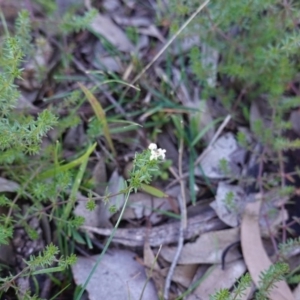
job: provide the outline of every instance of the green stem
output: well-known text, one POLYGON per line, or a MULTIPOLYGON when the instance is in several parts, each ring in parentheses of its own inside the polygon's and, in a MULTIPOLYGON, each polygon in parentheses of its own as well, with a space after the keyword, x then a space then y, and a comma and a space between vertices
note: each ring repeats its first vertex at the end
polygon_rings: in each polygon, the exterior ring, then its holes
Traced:
POLYGON ((130 193, 131 193, 133 189, 132 187, 128 187, 128 191, 126 195, 125 201, 118 219, 109 238, 106 243, 106 244, 101 253, 97 259, 95 264, 86 280, 75 300, 81 300, 82 295, 88 284, 91 278, 96 270, 108 248, 114 236, 119 225, 126 208, 130 193))

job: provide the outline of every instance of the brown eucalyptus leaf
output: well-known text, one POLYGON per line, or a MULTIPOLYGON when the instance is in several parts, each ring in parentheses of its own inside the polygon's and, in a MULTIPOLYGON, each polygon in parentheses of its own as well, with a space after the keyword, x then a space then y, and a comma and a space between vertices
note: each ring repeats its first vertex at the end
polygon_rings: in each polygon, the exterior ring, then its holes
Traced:
POLYGON ((194 292, 187 297, 187 300, 207 300, 213 294, 221 289, 225 288, 230 289, 235 283, 244 273, 247 269, 243 260, 236 260, 226 265, 226 269, 223 271, 220 265, 215 265, 208 269, 205 275, 203 280, 195 290, 194 292))
POLYGON ((246 195, 242 187, 235 185, 231 185, 225 182, 219 182, 217 190, 216 199, 210 205, 216 212, 219 218, 226 224, 232 227, 235 227, 239 225, 241 215, 244 209, 246 201, 246 195), (226 203, 226 198, 229 192, 233 194, 232 203, 226 203))
MULTIPOLYGON (((188 288, 191 284, 192 282, 196 272, 197 272, 198 266, 197 264, 191 264, 189 265, 177 265, 174 271, 174 273, 172 277, 172 281, 181 284, 183 287, 188 288)), ((167 276, 168 270, 167 268, 162 271, 162 273, 166 276, 167 276)))
POLYGON ((300 299, 300 285, 299 283, 295 289, 294 288, 293 294, 295 298, 296 299, 300 299))
POLYGON ((159 251, 155 256, 150 246, 149 242, 147 240, 144 245, 143 255, 144 259, 145 273, 146 271, 147 276, 153 280, 155 286, 157 291, 158 291, 158 294, 162 295, 165 282, 164 276, 158 263, 157 262, 156 257, 157 259, 159 255, 159 251))
POLYGON ((159 270, 160 270, 160 268, 155 258, 155 256, 151 248, 149 243, 146 241, 144 245, 144 251, 143 249, 144 257, 144 265, 150 269, 159 270))
MULTIPOLYGON (((126 299, 136 300, 140 299, 145 283, 147 283, 142 299, 149 299, 154 300, 158 299, 156 291, 152 281, 146 282, 147 280, 143 266, 135 260, 136 253, 126 250, 112 249, 109 254, 105 254, 102 260, 88 284, 86 289, 89 295, 90 300, 108 299, 111 300, 128 300, 126 299)), ((98 256, 83 257, 79 256, 76 264, 72 266, 72 271, 76 285, 83 285, 86 279, 90 273, 98 257, 98 256)))
POLYGON ((109 16, 103 15, 99 13, 93 20, 90 26, 94 32, 103 36, 112 44, 121 51, 128 52, 130 52, 134 50, 134 48, 132 44, 128 38, 127 37, 123 30, 114 23, 109 16))
MULTIPOLYGON (((124 189, 125 183, 124 184, 125 179, 120 175, 119 174, 117 170, 115 170, 111 176, 110 180, 109 181, 107 190, 109 195, 112 195, 109 199, 109 205, 114 205, 118 211, 123 205, 125 200, 125 198, 124 194, 119 194, 120 190, 124 189)), ((108 212, 109 216, 110 215, 114 214, 108 211, 108 212)))
MULTIPOLYGON (((263 245, 260 233, 259 221, 259 217, 261 205, 261 200, 247 204, 245 210, 241 226, 241 244, 243 252, 244 259, 252 279, 258 288, 260 281, 260 277, 261 273, 267 271, 272 264, 271 261, 267 255, 263 245)), ((275 300, 293 300, 295 299, 289 287, 285 281, 279 281, 275 286, 270 292, 270 299, 275 300)))
POLYGON ((84 225, 87 226, 91 226, 96 227, 100 226, 100 219, 99 217, 100 209, 98 205, 96 205, 95 209, 91 211, 86 208, 86 205, 88 201, 88 198, 84 196, 80 193, 77 193, 77 205, 74 210, 74 215, 83 217, 85 218, 84 225))
POLYGON ((235 160, 236 152, 241 150, 237 143, 236 139, 232 133, 228 132, 217 139, 215 143, 207 148, 210 150, 205 150, 205 156, 201 162, 202 172, 198 166, 195 169, 195 175, 203 176, 202 171, 208 177, 214 179, 220 179, 227 178, 230 174, 235 176, 239 176, 241 172, 241 169, 238 162, 235 160), (220 167, 220 163, 221 159, 227 161, 228 170, 228 174, 223 173, 220 167))
MULTIPOLYGON (((204 233, 198 237, 195 241, 184 244, 178 263, 181 264, 194 264, 207 263, 205 264, 214 263, 221 263, 222 254, 225 249, 230 245, 238 241, 239 239, 239 228, 233 228, 229 229, 204 233)), ((168 262, 172 262, 176 251, 176 247, 163 247, 161 252, 161 256, 168 262)), ((237 249, 233 249, 226 255, 226 262, 230 262, 237 259, 241 257, 241 255, 237 249)))

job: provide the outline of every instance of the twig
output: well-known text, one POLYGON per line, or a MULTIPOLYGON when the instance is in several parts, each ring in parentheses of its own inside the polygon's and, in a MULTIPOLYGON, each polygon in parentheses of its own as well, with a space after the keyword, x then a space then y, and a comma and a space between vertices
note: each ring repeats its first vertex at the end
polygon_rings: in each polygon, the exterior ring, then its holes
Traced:
MULTIPOLYGON (((169 291, 171 283, 172 278, 182 250, 184 241, 184 232, 187 227, 187 217, 186 204, 185 189, 185 185, 184 180, 180 180, 181 193, 181 197, 178 197, 179 207, 180 205, 181 217, 181 221, 178 238, 178 243, 176 252, 166 278, 164 292, 164 300, 168 300, 169 296, 169 291)), ((183 146, 183 137, 181 137, 179 150, 178 167, 179 177, 182 177, 182 168, 183 146)))

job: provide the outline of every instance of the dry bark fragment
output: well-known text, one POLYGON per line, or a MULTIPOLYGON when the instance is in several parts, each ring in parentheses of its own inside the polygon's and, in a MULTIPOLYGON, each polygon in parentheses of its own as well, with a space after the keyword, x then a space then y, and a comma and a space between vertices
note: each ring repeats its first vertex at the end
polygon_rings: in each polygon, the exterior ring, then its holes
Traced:
MULTIPOLYGON (((133 247, 139 246, 143 246, 146 240, 147 239, 151 247, 156 247, 167 244, 176 243, 178 239, 178 235, 180 228, 180 222, 174 222, 151 228, 145 228, 147 227, 125 229, 119 228, 116 232, 113 241, 120 244, 133 247)), ((185 240, 190 239, 208 231, 224 229, 226 225, 216 217, 215 211, 208 211, 203 214, 190 218, 187 223, 187 227, 184 233, 185 240)), ((105 236, 109 236, 112 232, 112 229, 106 229, 87 226, 81 226, 82 229, 105 236)))

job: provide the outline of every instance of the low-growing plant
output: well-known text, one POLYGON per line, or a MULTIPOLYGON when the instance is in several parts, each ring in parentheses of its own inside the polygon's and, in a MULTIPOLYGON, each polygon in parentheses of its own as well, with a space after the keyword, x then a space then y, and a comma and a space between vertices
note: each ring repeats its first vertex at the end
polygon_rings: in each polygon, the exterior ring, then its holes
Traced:
MULTIPOLYGON (((269 299, 268 295, 277 282, 284 280, 285 275, 289 272, 289 266, 285 263, 276 263, 267 270, 261 274, 261 278, 260 283, 258 290, 255 295, 255 300, 265 300, 269 299)), ((241 299, 245 295, 245 291, 250 288, 252 283, 251 276, 247 273, 241 277, 236 284, 231 292, 227 289, 221 289, 214 294, 210 296, 210 300, 236 300, 241 299)))
MULTIPOLYGON (((107 113, 97 101, 91 90, 79 83, 79 89, 66 96, 56 108, 44 110, 35 117, 13 110, 21 94, 15 82, 22 79, 22 65, 32 53, 31 32, 29 13, 22 10, 16 22, 14 35, 6 31, 0 47, 0 164, 4 174, 21 185, 12 201, 7 195, 0 195, 0 206, 7 208, 8 213, 0 217, 0 245, 8 244, 13 235, 15 225, 22 225, 31 239, 37 238, 37 233, 28 223, 29 218, 46 216, 47 220, 53 221, 58 232, 57 238, 59 247, 50 243, 41 254, 32 255, 20 273, 2 278, 0 291, 14 290, 17 296, 19 292, 15 280, 22 276, 26 277, 63 271, 76 261, 72 247, 74 240, 83 240, 77 228, 84 223, 84 218, 72 215, 78 193, 86 182, 86 172, 88 161, 96 147, 95 141, 100 131, 114 160, 117 154, 111 135, 107 113), (63 161, 59 142, 49 146, 40 154, 41 141, 53 126, 57 128, 59 138, 65 130, 79 124, 80 120, 76 115, 77 110, 85 100, 85 95, 95 112, 95 118, 89 123, 88 140, 84 147, 79 149, 75 157, 67 162, 63 161), (18 201, 22 197, 32 204, 25 214, 21 213, 18 201), (58 120, 54 113, 60 109, 68 109, 68 115, 58 120), (39 167, 32 158, 34 154, 39 160, 39 167)), ((261 119, 253 122, 252 131, 263 147, 276 153, 276 159, 263 150, 260 161, 267 160, 282 169, 284 151, 300 148, 300 140, 288 140, 284 135, 285 131, 291 128, 291 123, 285 120, 286 113, 300 105, 300 99, 292 89, 287 91, 288 86, 297 87, 297 81, 300 37, 298 30, 298 4, 285 5, 278 0, 236 1, 232 0, 226 1, 217 0, 211 2, 203 14, 195 19, 193 25, 184 35, 199 35, 204 46, 217 50, 220 54, 217 68, 204 62, 204 53, 198 45, 191 49, 189 55, 190 68, 196 79, 190 83, 183 70, 181 74, 183 80, 191 91, 194 84, 201 88, 201 99, 218 98, 226 110, 236 116, 239 108, 244 121, 249 121, 249 107, 254 100, 263 95, 272 113, 268 117, 270 126, 266 129, 261 119), (206 79, 215 76, 219 79, 214 86, 206 79)), ((159 87, 141 87, 156 96, 160 105, 145 108, 152 111, 152 122, 145 125, 152 129, 152 136, 156 138, 162 129, 171 119, 175 128, 177 138, 184 141, 189 153, 189 178, 192 202, 196 203, 194 165, 200 141, 208 130, 221 119, 217 119, 199 132, 199 121, 196 117, 188 120, 174 115, 170 116, 159 110, 169 105, 175 110, 183 107, 173 103, 175 97, 170 85, 163 81, 159 87)), ((154 178, 166 179, 168 175, 165 171, 169 166, 169 162, 164 162, 163 169, 158 166, 165 157, 165 151, 152 143, 149 148, 135 155, 129 178, 119 193, 125 194, 125 201, 113 231, 88 278, 76 295, 76 300, 80 299, 89 281, 107 250, 118 228, 130 194, 140 189, 158 197, 165 197, 164 193, 149 185, 154 178)), ((88 27, 97 11, 93 10, 79 16, 70 11, 62 15, 60 22, 55 22, 55 1, 35 0, 47 9, 49 19, 61 35, 80 31, 88 27)), ((289 272, 286 264, 277 263, 261 274, 261 282, 255 299, 266 299, 275 284, 289 272)), ((171 0, 171 14, 176 15, 171 24, 174 33, 178 29, 178 23, 195 9, 198 1, 171 0)), ((210 299, 219 300, 239 299, 251 282, 251 277, 247 274, 240 278, 232 291, 225 289, 216 292, 210 299)), ((260 189, 277 187, 280 195, 291 195, 295 190, 286 186, 282 173, 263 177, 260 173, 260 189)), ((280 249, 282 255, 293 246, 298 245, 299 241, 287 241, 280 249)), ((138 32, 129 26, 127 34, 135 44, 138 40, 138 32)), ((237 138, 240 144, 249 148, 245 134, 239 131, 237 138)), ((290 283, 299 282, 298 268, 290 272, 290 283)), ((90 194, 86 206, 90 211, 96 208, 94 197, 90 194)), ((219 162, 223 173, 230 174, 228 162, 224 160, 219 162)), ((227 206, 233 210, 232 196, 229 192, 225 200, 227 206)), ((110 73, 107 84, 121 81, 110 73)), ((105 40, 104 45, 118 55, 122 55, 105 40)), ((94 79, 102 80, 104 76, 93 73, 94 79)), ((63 59, 66 65, 72 60, 66 55, 63 59)), ((39 299, 28 293, 24 299, 39 299)), ((110 195, 104 195, 102 201, 109 202, 110 195)), ((167 73, 171 77, 170 58, 167 73)), ((127 126, 137 126, 132 122, 127 126)))

